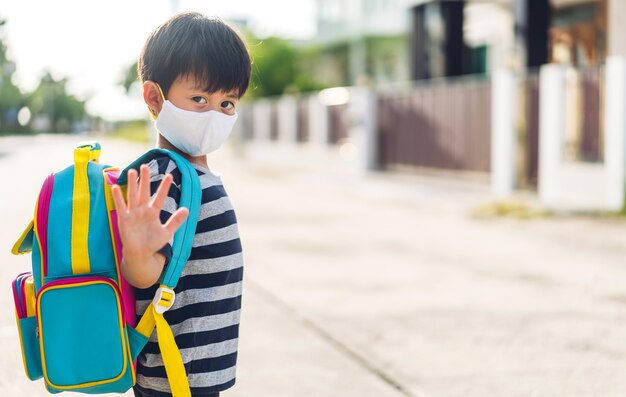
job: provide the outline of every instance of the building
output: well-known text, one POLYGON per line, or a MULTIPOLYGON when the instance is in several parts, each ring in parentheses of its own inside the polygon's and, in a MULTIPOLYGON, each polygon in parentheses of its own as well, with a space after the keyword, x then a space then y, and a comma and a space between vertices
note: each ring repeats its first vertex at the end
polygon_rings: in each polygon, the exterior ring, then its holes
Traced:
POLYGON ((384 83, 398 81, 406 81, 409 77, 408 36, 409 16, 402 0, 316 0, 317 16, 317 35, 311 44, 320 48, 319 63, 313 66, 316 76, 329 85, 354 85, 366 82, 384 83))
POLYGON ((388 170, 441 169, 474 173, 491 178, 497 196, 503 197, 520 188, 536 190, 547 205, 558 206, 571 199, 586 208, 621 209, 626 200, 626 117, 623 109, 626 102, 626 0, 317 0, 320 55, 310 66, 338 86, 372 82, 371 86, 335 89, 302 98, 255 106, 253 137, 327 145, 355 145, 367 167, 388 170), (272 123, 266 114, 297 114, 289 121, 272 123), (386 40, 385 53, 374 43, 386 40), (291 137, 293 128, 298 128, 297 139, 291 137), (331 95, 342 100, 324 100, 331 95), (281 106, 283 111, 269 112, 281 106), (273 135, 262 131, 278 131, 273 135))
POLYGON ((318 34, 314 43, 327 48, 323 53, 321 72, 324 78, 339 85, 354 85, 365 79, 378 83, 446 77, 468 74, 484 74, 500 68, 536 68, 548 62, 567 63, 577 67, 601 65, 607 53, 607 0, 359 0, 317 0, 317 20, 318 34))

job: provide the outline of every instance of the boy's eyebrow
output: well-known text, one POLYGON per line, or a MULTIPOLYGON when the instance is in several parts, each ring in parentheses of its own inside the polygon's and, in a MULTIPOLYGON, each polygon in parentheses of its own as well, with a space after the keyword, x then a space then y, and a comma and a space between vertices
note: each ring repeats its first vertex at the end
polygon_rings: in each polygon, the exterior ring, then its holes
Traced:
MULTIPOLYGON (((234 90, 229 92, 224 95, 228 98, 233 99, 238 99, 240 98, 236 91, 234 90)), ((205 87, 201 86, 194 86, 193 89, 199 91, 205 91, 206 89, 205 87)))

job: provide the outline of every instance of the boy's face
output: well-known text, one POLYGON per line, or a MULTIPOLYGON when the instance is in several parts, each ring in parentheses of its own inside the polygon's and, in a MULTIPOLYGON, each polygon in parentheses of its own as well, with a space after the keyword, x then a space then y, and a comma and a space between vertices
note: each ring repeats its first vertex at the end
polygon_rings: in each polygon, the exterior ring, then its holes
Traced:
POLYGON ((238 100, 237 89, 230 92, 220 91, 209 93, 203 90, 204 85, 202 81, 198 81, 194 76, 188 75, 186 76, 179 76, 172 84, 167 94, 167 98, 172 104, 181 109, 197 112, 205 112, 211 110, 219 111, 228 115, 232 115, 236 113, 236 107, 238 100))

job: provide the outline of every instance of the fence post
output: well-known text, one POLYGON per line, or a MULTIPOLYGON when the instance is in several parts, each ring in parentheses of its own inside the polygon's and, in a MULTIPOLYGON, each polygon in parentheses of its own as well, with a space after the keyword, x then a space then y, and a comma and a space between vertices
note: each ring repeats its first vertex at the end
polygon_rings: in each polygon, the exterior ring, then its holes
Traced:
POLYGON ((517 185, 517 152, 518 148, 517 135, 517 114, 518 81, 514 71, 503 69, 495 72, 492 79, 492 87, 491 138, 492 142, 491 153, 491 182, 493 194, 498 198, 506 198, 511 196, 517 185))
POLYGON ((625 201, 626 161, 626 141, 625 137, 626 129, 626 113, 623 108, 626 101, 626 57, 615 55, 607 57, 606 63, 605 98, 605 126, 604 149, 606 181, 606 205, 608 210, 619 210, 623 209, 625 201))
POLYGON ((270 102, 265 99, 260 99, 253 102, 253 108, 254 140, 268 142, 270 141, 271 125, 271 109, 270 102))
POLYGON ((560 173, 565 135, 566 119, 565 105, 566 95, 566 70, 563 66, 555 64, 548 64, 541 67, 540 72, 540 105, 539 136, 539 157, 538 182, 539 196, 542 202, 549 206, 557 205, 559 198, 560 173))
POLYGON ((322 104, 317 95, 311 95, 309 98, 309 141, 311 145, 320 148, 326 148, 328 145, 328 134, 329 130, 328 125, 328 110, 326 105, 322 104))
POLYGON ((291 96, 282 96, 278 102, 278 115, 277 113, 278 121, 278 140, 285 143, 294 144, 297 142, 297 103, 295 97, 291 96))
POLYGON ((351 142, 355 145, 357 160, 357 168, 363 170, 375 170, 377 166, 377 98, 375 93, 370 89, 366 87, 352 87, 350 91, 349 113, 350 117, 350 127, 349 134, 351 142))

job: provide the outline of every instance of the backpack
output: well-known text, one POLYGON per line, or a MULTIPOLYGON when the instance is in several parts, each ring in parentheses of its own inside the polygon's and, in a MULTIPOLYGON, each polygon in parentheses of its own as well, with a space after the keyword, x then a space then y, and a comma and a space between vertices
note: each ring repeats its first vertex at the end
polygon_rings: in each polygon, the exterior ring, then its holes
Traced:
POLYGON ((136 382, 134 362, 155 328, 173 395, 177 397, 190 395, 185 369, 171 330, 162 313, 170 308, 174 300, 174 289, 191 250, 200 208, 201 190, 199 179, 193 166, 179 154, 162 149, 151 149, 123 170, 98 163, 101 146, 94 142, 80 145, 74 150, 74 163, 61 171, 49 175, 44 182, 36 202, 34 217, 11 251, 17 255, 32 252, 32 271, 18 275, 12 285, 18 330, 26 376, 33 381, 43 377, 48 391, 54 393, 69 391, 97 394, 128 391, 136 382), (117 218, 111 188, 117 182, 124 190, 127 172, 163 154, 168 155, 182 172, 180 205, 189 208, 189 217, 174 235, 171 259, 167 266, 154 300, 136 325, 133 289, 124 279, 120 269, 122 246, 117 227, 117 218))

